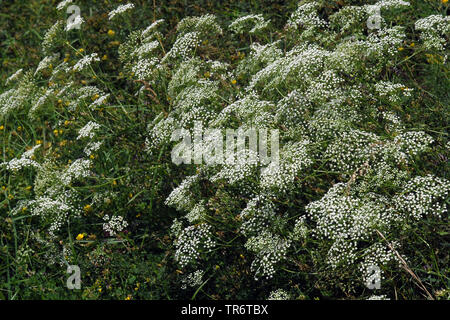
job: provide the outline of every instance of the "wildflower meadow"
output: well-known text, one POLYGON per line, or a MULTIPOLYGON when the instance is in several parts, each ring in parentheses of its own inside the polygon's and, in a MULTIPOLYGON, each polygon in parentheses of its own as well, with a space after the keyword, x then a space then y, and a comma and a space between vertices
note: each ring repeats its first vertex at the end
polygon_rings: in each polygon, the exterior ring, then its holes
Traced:
POLYGON ((157 300, 188 299, 213 300, 450 300, 449 142, 450 83, 449 76, 450 3, 446 0, 308 0, 282 1, 202 0, 184 1, 32 0, 0 3, 0 299, 72 299, 157 300))

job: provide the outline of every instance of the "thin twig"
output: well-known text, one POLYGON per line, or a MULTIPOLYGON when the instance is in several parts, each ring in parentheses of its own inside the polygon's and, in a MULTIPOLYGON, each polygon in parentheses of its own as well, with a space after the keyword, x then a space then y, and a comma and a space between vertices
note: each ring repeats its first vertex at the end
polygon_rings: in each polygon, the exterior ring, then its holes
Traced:
POLYGON ((385 240, 388 246, 396 255, 400 261, 402 265, 403 269, 409 273, 417 283, 418 287, 425 291, 427 295, 429 300, 435 300, 423 284, 419 277, 410 269, 406 262, 398 252, 399 251, 395 250, 389 242, 382 233, 378 230, 376 230, 380 237, 385 240))

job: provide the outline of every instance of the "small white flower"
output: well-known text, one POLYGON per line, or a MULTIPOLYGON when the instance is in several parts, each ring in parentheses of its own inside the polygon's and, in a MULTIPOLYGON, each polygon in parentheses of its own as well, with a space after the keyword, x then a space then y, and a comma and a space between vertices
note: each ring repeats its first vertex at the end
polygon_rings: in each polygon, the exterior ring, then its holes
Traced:
POLYGON ((118 6, 117 8, 108 13, 109 20, 111 20, 116 16, 121 14, 122 13, 135 7, 135 5, 131 3, 129 3, 127 4, 118 6))

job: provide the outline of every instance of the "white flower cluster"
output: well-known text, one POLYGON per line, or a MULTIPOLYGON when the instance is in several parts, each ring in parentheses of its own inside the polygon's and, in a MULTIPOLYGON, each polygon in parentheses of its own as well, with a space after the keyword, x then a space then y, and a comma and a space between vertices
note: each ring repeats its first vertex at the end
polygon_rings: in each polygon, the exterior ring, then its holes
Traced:
POLYGON ((264 231, 264 232, 256 236, 249 238, 244 246, 251 252, 255 253, 256 257, 252 263, 251 268, 256 280, 260 277, 272 278, 276 271, 275 265, 286 258, 287 251, 291 244, 291 240, 283 239, 280 235, 273 234, 268 231, 264 231))
POLYGON ((198 17, 187 17, 183 19, 178 23, 177 27, 177 31, 179 34, 183 34, 195 31, 202 35, 210 35, 208 36, 217 35, 221 35, 223 31, 219 24, 218 24, 214 15, 210 14, 208 14, 198 17))
POLYGON ((152 78, 152 76, 159 61, 155 58, 152 58, 148 59, 144 59, 140 60, 135 64, 133 65, 131 69, 134 74, 135 78, 139 80, 146 80, 152 78))
POLYGON ((371 33, 368 38, 367 46, 368 54, 381 60, 387 61, 387 59, 391 59, 398 54, 398 49, 402 44, 406 36, 404 31, 404 27, 398 26, 390 28, 382 29, 377 33, 371 33))
POLYGON ((159 19, 152 23, 152 24, 142 31, 142 36, 145 37, 152 35, 155 30, 166 20, 162 19, 159 19))
POLYGON ((90 169, 91 165, 91 161, 87 159, 77 159, 63 172, 61 176, 61 180, 64 185, 68 185, 70 184, 75 180, 87 177, 91 175, 90 169))
POLYGON ((93 110, 94 109, 97 107, 99 107, 105 104, 110 95, 111 94, 104 94, 100 96, 94 101, 94 102, 89 105, 89 109, 93 110))
POLYGON ((198 223, 204 220, 205 216, 207 213, 205 206, 203 202, 196 204, 193 208, 185 217, 190 223, 198 223))
POLYGON ((174 58, 188 59, 188 58, 192 57, 195 50, 200 43, 200 36, 199 32, 193 31, 194 32, 189 32, 177 38, 176 42, 175 42, 170 50, 164 57, 160 62, 164 62, 169 59, 174 58))
POLYGON ((330 160, 330 165, 331 169, 343 172, 352 172, 361 166, 371 154, 373 147, 379 139, 375 134, 359 130, 350 130, 348 131, 344 131, 338 134, 337 139, 329 145, 325 153, 326 158, 330 160))
POLYGON ((50 222, 50 226, 48 229, 50 237, 55 237, 57 232, 71 219, 79 218, 81 215, 81 211, 75 204, 78 200, 75 194, 70 191, 65 191, 61 192, 59 189, 54 195, 50 189, 48 193, 40 196, 33 200, 28 200, 19 202, 12 212, 15 214, 22 213, 24 208, 30 211, 32 215, 40 217, 43 221, 50 222))
POLYGON ((34 73, 34 75, 37 75, 40 71, 45 69, 54 63, 58 60, 60 55, 58 53, 56 54, 50 55, 43 58, 39 63, 34 73))
MULTIPOLYGON (((374 233, 376 229, 388 230, 397 225, 402 225, 405 221, 418 220, 429 214, 440 216, 447 211, 446 205, 442 201, 448 194, 450 190, 450 182, 431 176, 416 177, 404 184, 401 189, 405 191, 395 195, 390 198, 370 192, 363 196, 356 197, 352 192, 353 188, 350 184, 339 183, 333 186, 322 199, 309 204, 306 208, 311 218, 317 222, 314 231, 317 237, 324 239, 333 239, 334 241, 329 253, 329 262, 334 268, 343 263, 348 265, 354 263, 357 257, 358 248, 356 242, 363 240, 369 240, 374 233)), ((377 263, 387 263, 396 257, 384 247, 377 244, 364 250, 365 261, 363 265, 373 265, 377 263)))
POLYGON ((121 216, 116 215, 111 217, 108 214, 103 217, 104 222, 106 223, 103 223, 103 230, 109 234, 110 236, 114 236, 118 233, 122 231, 128 226, 128 222, 124 220, 125 219, 121 216))
POLYGON ((70 89, 73 84, 69 84, 63 88, 64 92, 59 94, 60 97, 63 96, 71 101, 69 104, 68 108, 70 111, 74 111, 78 108, 82 106, 86 106, 90 109, 94 108, 98 105, 106 101, 108 97, 106 93, 94 86, 84 86, 72 91, 70 89))
POLYGON ((21 77, 23 73, 23 69, 18 69, 15 73, 8 77, 5 83, 7 85, 12 82, 15 81, 21 77))
POLYGON ((31 119, 36 119, 38 114, 41 109, 48 101, 54 94, 54 89, 47 89, 41 96, 37 96, 39 97, 37 100, 30 109, 28 114, 31 119))
POLYGON ((415 29, 421 31, 420 37, 424 42, 424 46, 428 49, 434 49, 442 51, 447 47, 448 41, 445 37, 448 39, 448 36, 450 32, 450 16, 432 15, 427 17, 416 21, 415 25, 415 29))
POLYGON ((310 141, 302 141, 288 144, 283 148, 282 153, 283 156, 279 163, 271 162, 263 171, 261 175, 261 188, 269 190, 276 190, 282 193, 287 192, 294 182, 296 177, 300 175, 300 173, 313 163, 309 156, 306 148, 309 142, 310 141))
POLYGON ((417 155, 422 152, 423 152, 429 148, 430 144, 434 142, 433 138, 422 131, 411 131, 402 133, 394 138, 393 143, 398 145, 405 154, 413 156, 417 155))
POLYGON ((95 131, 99 129, 100 127, 100 125, 92 121, 89 121, 84 127, 80 129, 78 133, 77 140, 84 139, 82 138, 87 138, 92 139, 95 135, 95 131))
MULTIPOLYGON (((239 62, 234 72, 230 73, 230 66, 218 61, 207 60, 196 51, 208 37, 207 29, 215 37, 223 31, 212 16, 188 18, 179 23, 176 41, 161 61, 153 35, 159 23, 133 35, 137 43, 127 56, 145 57, 132 62, 136 66, 148 59, 153 59, 145 80, 166 82, 170 111, 158 115, 148 127, 147 148, 152 153, 163 145, 169 145, 173 133, 177 128, 194 129, 192 136, 196 136, 196 124, 223 132, 231 128, 280 130, 279 162, 262 163, 261 156, 248 150, 237 152, 236 160, 210 166, 198 165, 198 175, 188 177, 170 194, 164 203, 184 212, 183 218, 174 220, 171 230, 177 247, 177 259, 183 267, 198 260, 200 255, 203 232, 210 234, 224 230, 218 221, 204 225, 211 202, 217 202, 217 194, 226 194, 235 207, 215 211, 219 216, 222 211, 235 213, 239 231, 246 240, 246 248, 256 255, 251 268, 257 277, 272 276, 291 248, 311 236, 318 238, 328 252, 327 262, 333 267, 357 265, 366 268, 368 264, 385 264, 397 261, 387 248, 378 244, 376 229, 390 236, 407 220, 417 220, 428 214, 442 215, 446 209, 443 199, 448 192, 448 182, 436 177, 415 177, 410 168, 420 154, 429 150, 434 139, 423 131, 409 131, 396 112, 413 95, 411 89, 389 77, 380 77, 380 71, 393 66, 406 39, 405 28, 390 23, 388 14, 377 32, 367 32, 367 17, 378 12, 406 8, 410 3, 399 0, 382 0, 371 6, 346 6, 327 17, 318 1, 303 1, 288 21, 290 36, 296 40, 290 47, 278 42, 264 44, 252 43, 249 54, 239 62), (321 174, 334 174, 342 182, 334 183, 321 199, 306 204, 301 189, 321 174), (287 211, 283 204, 291 202, 293 197, 305 206, 307 215, 287 211), (224 83, 230 79, 239 80, 239 94, 230 93, 224 83), (210 199, 204 197, 204 181, 212 186, 210 199), (374 132, 367 127, 367 123, 373 124, 378 118, 380 131, 374 132)), ((236 19, 228 28, 238 33, 254 33, 264 29, 268 22, 260 15, 250 15, 236 19)), ((212 139, 192 147, 208 152, 216 140, 212 139)))
POLYGON ((295 223, 294 228, 290 236, 294 241, 303 240, 301 239, 306 239, 307 236, 309 232, 306 222, 306 216, 302 216, 297 219, 295 223))
POLYGON ((271 300, 290 300, 291 298, 290 294, 285 291, 286 290, 281 289, 277 289, 277 290, 270 292, 269 297, 266 299, 271 300))
POLYGON ((93 53, 89 55, 87 55, 85 56, 78 61, 73 67, 73 71, 81 71, 91 64, 91 63, 96 61, 100 61, 100 58, 99 58, 97 53, 93 53))
POLYGON ((65 28, 66 31, 69 31, 75 29, 79 29, 80 27, 85 21, 81 16, 82 15, 76 15, 74 19, 68 22, 65 28))
POLYGON ((97 141, 95 142, 89 142, 84 149, 83 153, 84 152, 86 156, 90 156, 91 155, 95 152, 98 151, 103 143, 102 141, 97 141))
POLYGON ((274 220, 276 212, 276 208, 275 204, 271 200, 269 194, 260 194, 249 200, 245 209, 240 212, 240 217, 243 221, 240 232, 245 235, 255 235, 269 229, 274 220))
POLYGON ((411 96, 412 89, 408 88, 401 84, 396 84, 389 82, 385 81, 381 81, 381 82, 375 84, 375 89, 376 91, 381 97, 386 98, 391 102, 393 103, 400 102, 401 100, 401 96, 397 93, 402 92, 404 97, 405 96, 407 97, 411 96))
POLYGON ((73 2, 73 0, 65 0, 63 1, 62 1, 58 4, 56 8, 58 9, 56 10, 61 10, 63 9, 69 4, 73 2))
POLYGON ((110 21, 111 20, 115 17, 122 14, 122 13, 135 7, 136 6, 132 3, 128 3, 128 4, 118 6, 117 8, 108 13, 108 17, 110 21))
POLYGON ((217 174, 209 179, 213 182, 224 179, 231 185, 235 184, 255 175, 257 171, 259 165, 258 154, 251 150, 244 149, 236 154, 234 159, 227 158, 226 163, 217 174))
POLYGON ((410 3, 406 1, 400 0, 380 0, 382 1, 378 1, 375 5, 381 8, 385 9, 389 9, 400 8, 406 6, 410 6, 410 3))
POLYGON ((0 167, 4 167, 8 170, 15 171, 17 171, 23 168, 30 167, 37 168, 38 170, 41 166, 41 165, 32 159, 37 148, 38 149, 41 145, 42 144, 38 144, 22 154, 20 158, 15 158, 11 160, 8 162, 0 163, 0 167))
POLYGON ((175 130, 175 121, 173 117, 164 118, 164 116, 161 112, 148 126, 148 136, 146 140, 146 150, 151 153, 155 149, 159 147, 164 143, 170 140, 173 130, 175 130))
POLYGON ((197 287, 201 285, 202 283, 202 279, 205 272, 202 270, 197 270, 197 271, 190 273, 184 276, 181 280, 182 285, 181 286, 182 289, 186 289, 189 287, 197 287))
POLYGON ((301 26, 306 29, 323 28, 329 24, 325 20, 321 19, 317 11, 319 6, 318 2, 311 1, 313 2, 307 2, 299 6, 297 10, 292 14, 288 22, 288 26, 296 28, 300 25, 301 26))
POLYGON ((282 56, 282 51, 278 47, 280 42, 275 42, 264 45, 262 45, 256 42, 251 44, 251 50, 249 56, 245 58, 246 63, 239 64, 236 71, 236 75, 252 75, 259 71, 262 65, 264 67, 278 59, 282 56))
POLYGON ((176 188, 172 191, 164 203, 167 205, 176 207, 179 210, 190 211, 194 205, 191 187, 196 183, 199 178, 199 175, 193 175, 195 176, 190 176, 184 179, 182 183, 176 188))
POLYGON ((439 178, 431 175, 428 175, 423 177, 419 176, 415 177, 404 185, 402 194, 397 195, 393 200, 396 208, 398 210, 404 211, 406 216, 414 219, 419 220, 426 215, 432 215, 440 217, 447 212, 447 205, 442 200, 446 198, 450 191, 450 181, 439 178))
POLYGON ((54 45, 54 43, 58 38, 60 36, 63 29, 64 22, 62 20, 58 20, 45 34, 41 45, 44 53, 49 54, 54 45))
POLYGON ((211 226, 207 224, 196 225, 190 226, 184 229, 183 230, 177 239, 175 243, 176 250, 175 255, 175 259, 177 260, 181 267, 185 267, 188 264, 197 262, 200 258, 202 253, 206 253, 210 251, 216 244, 213 238, 211 230, 211 226))
POLYGON ((239 34, 244 33, 254 34, 263 31, 269 24, 271 20, 265 20, 262 14, 251 14, 253 15, 248 15, 240 17, 235 20, 229 25, 229 29, 239 34))
POLYGON ((373 295, 366 299, 367 300, 389 300, 391 299, 386 297, 388 296, 384 295, 373 295))
MULTIPOLYGON (((133 51, 133 56, 135 56, 140 59, 143 59, 145 56, 150 54, 160 46, 160 45, 159 41, 155 40, 154 41, 146 42, 145 42, 139 47, 133 51)), ((154 60, 158 61, 157 59, 154 60)))
MULTIPOLYGON (((363 283, 367 284, 372 282, 374 273, 372 272, 376 270, 377 281, 382 281, 383 277, 383 272, 380 267, 378 271, 374 268, 381 265, 385 265, 392 262, 399 266, 400 266, 400 262, 396 254, 386 244, 377 242, 379 243, 375 243, 365 250, 363 261, 359 264, 359 269, 363 283)), ((395 241, 390 243, 390 246, 395 250, 400 247, 399 243, 395 241)))

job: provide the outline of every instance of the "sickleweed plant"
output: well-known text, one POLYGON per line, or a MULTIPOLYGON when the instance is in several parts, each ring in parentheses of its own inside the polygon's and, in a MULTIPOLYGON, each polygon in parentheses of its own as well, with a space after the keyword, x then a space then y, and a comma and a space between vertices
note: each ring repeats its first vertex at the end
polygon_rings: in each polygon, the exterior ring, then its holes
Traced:
MULTIPOLYGON (((16 237, 16 256, 27 262, 36 254, 49 265, 79 264, 87 270, 103 266, 105 286, 120 286, 107 278, 113 246, 134 247, 151 254, 150 242, 161 243, 166 253, 162 260, 173 295, 200 294, 210 298, 235 298, 304 299, 317 297, 389 299, 448 297, 448 252, 441 243, 448 234, 448 116, 448 45, 450 26, 447 1, 431 1, 428 8, 420 1, 381 0, 364 4, 360 1, 301 1, 278 31, 263 14, 253 13, 225 22, 212 14, 184 17, 170 33, 165 20, 155 18, 148 24, 137 23, 138 4, 122 4, 104 13, 100 26, 85 17, 78 19, 79 29, 66 26, 65 9, 77 1, 63 1, 58 6, 60 18, 43 37, 40 63, 35 67, 25 66, 10 76, 0 97, 0 116, 2 120, 3 158, 0 171, 6 188, 2 211, 12 227, 28 231, 16 237), (170 152, 178 142, 172 134, 180 129, 194 142, 198 125, 218 132, 221 140, 230 129, 278 131, 279 161, 265 163, 250 152, 235 152, 229 162, 173 164, 170 152), (244 47, 230 56, 230 43, 244 47), (381 285, 375 292, 369 285, 373 280, 381 285), (375 28, 367 22, 375 16, 378 22, 375 28), (378 278, 374 280, 373 269, 379 270, 378 278)), ((200 158, 211 149, 205 140, 187 147, 200 158)), ((85 298, 109 295, 100 291, 96 296, 84 291, 85 298)), ((131 295, 110 292, 110 296, 123 298, 131 295)), ((32 273, 32 263, 23 268, 32 273)))

